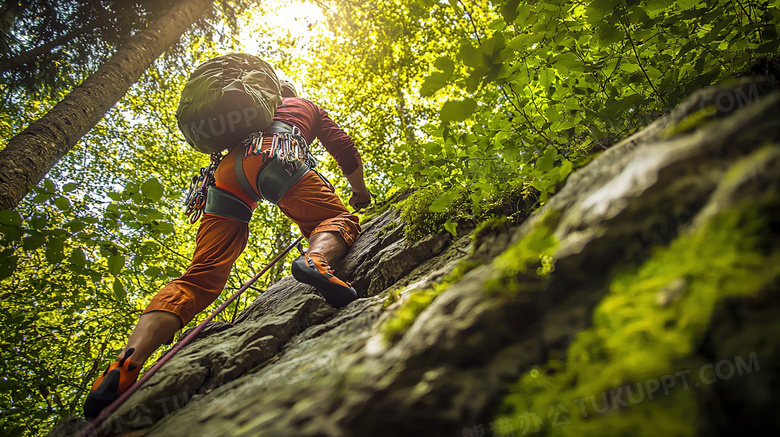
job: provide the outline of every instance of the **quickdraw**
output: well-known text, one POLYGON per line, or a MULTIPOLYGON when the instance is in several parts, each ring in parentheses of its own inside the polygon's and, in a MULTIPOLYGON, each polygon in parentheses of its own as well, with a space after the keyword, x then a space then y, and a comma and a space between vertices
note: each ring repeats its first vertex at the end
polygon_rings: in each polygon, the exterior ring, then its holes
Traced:
POLYGON ((266 150, 262 152, 263 132, 255 133, 244 141, 245 153, 244 157, 247 158, 253 155, 262 155, 262 162, 274 158, 287 163, 287 173, 291 174, 296 170, 298 161, 305 162, 311 169, 315 168, 318 163, 312 154, 308 145, 303 137, 299 128, 293 125, 291 133, 283 132, 273 132, 271 139, 271 146, 266 150))
POLYGON ((185 213, 189 218, 190 223, 195 223, 200 219, 204 211, 208 187, 214 184, 214 174, 222 158, 221 153, 213 153, 211 156, 211 162, 208 168, 202 167, 197 174, 192 176, 191 183, 186 196, 184 204, 186 208, 185 213))

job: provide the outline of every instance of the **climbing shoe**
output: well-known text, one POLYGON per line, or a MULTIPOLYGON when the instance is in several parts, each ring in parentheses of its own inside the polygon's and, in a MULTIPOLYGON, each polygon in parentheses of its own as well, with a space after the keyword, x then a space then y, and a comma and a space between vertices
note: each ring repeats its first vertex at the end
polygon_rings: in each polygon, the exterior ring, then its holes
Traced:
POLYGON ((357 298, 357 293, 351 286, 335 276, 326 259, 318 253, 308 253, 300 256, 292 263, 292 274, 296 280, 314 286, 322 295, 328 303, 334 307, 339 308, 345 306, 357 298))
POLYGON ((131 364, 129 358, 134 353, 134 348, 129 348, 121 359, 111 364, 93 384, 84 405, 84 412, 85 418, 91 420, 97 417, 103 409, 107 407, 135 382, 141 370, 141 366, 131 364))

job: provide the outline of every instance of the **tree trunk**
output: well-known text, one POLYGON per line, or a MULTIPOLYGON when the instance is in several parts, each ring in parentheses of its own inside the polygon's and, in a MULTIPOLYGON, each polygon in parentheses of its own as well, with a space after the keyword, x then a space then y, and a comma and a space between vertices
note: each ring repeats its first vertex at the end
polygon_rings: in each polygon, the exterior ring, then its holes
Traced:
POLYGON ((147 28, 131 38, 101 67, 46 114, 10 140, 5 148, 0 153, 0 209, 13 209, 29 191, 30 187, 38 184, 44 176, 105 114, 127 91, 139 78, 154 60, 179 39, 182 33, 205 12, 214 0, 183 0, 173 7, 147 28))
POLYGON ((416 140, 407 109, 404 95, 400 85, 400 81, 396 75, 393 75, 392 80, 396 92, 397 102, 396 106, 403 130, 406 142, 410 146, 416 145, 416 140))

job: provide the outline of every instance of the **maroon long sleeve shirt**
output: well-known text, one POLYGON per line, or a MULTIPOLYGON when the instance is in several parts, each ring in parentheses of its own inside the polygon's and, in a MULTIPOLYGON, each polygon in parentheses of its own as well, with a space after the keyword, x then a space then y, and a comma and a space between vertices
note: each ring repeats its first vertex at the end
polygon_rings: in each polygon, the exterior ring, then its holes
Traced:
POLYGON ((319 139, 325 148, 334 158, 346 176, 358 169, 360 155, 351 137, 345 132, 328 116, 327 112, 310 101, 302 98, 283 98, 283 104, 275 111, 274 121, 280 121, 298 127, 307 143, 311 144, 315 138, 319 139))

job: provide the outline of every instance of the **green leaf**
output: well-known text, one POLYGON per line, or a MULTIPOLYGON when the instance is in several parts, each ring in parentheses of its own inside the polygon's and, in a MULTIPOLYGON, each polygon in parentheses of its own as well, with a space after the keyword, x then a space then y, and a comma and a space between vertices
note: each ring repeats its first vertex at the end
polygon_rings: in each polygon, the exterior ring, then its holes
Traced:
POLYGON ((31 236, 24 239, 23 246, 24 250, 29 251, 35 250, 41 247, 45 242, 45 237, 41 236, 31 236))
POLYGON ((55 196, 52 194, 37 194, 37 195, 33 197, 32 201, 35 203, 41 204, 47 201, 53 197, 55 196))
POLYGON ((580 68, 582 67, 582 63, 573 52, 565 52, 556 56, 552 59, 557 67, 563 67, 567 72, 570 70, 580 68))
POLYGON ((659 12, 665 9, 674 4, 675 0, 647 0, 647 4, 646 8, 648 12, 653 13, 659 12))
POLYGON ((124 286, 122 282, 119 278, 115 278, 113 284, 112 288, 114 297, 118 300, 124 300, 127 294, 124 286))
POLYGON ((497 18, 493 20, 488 24, 488 29, 493 30, 499 31, 505 29, 506 27, 506 23, 504 19, 500 18, 497 18))
POLYGON ((479 50, 468 43, 464 43, 460 48, 459 56, 462 61, 466 66, 474 68, 481 67, 484 62, 482 54, 479 50))
POLYGON ((477 102, 473 99, 469 98, 462 101, 448 101, 443 106, 440 113, 440 117, 444 122, 453 121, 457 122, 466 120, 477 108, 477 102))
POLYGON ((508 24, 512 22, 518 17, 518 7, 520 3, 520 0, 511 0, 501 6, 501 14, 508 24))
POLYGON ((62 211, 67 211, 70 207, 70 200, 67 198, 62 196, 55 199, 54 204, 56 207, 62 211))
POLYGON ((75 183, 68 183, 63 186, 62 190, 65 194, 66 193, 70 192, 74 190, 79 186, 75 183))
POLYGON ((436 91, 447 85, 448 79, 446 74, 439 72, 434 72, 427 78, 423 84, 420 89, 420 95, 423 97, 429 97, 434 95, 436 91))
POLYGON ((163 234, 170 234, 175 232, 175 229, 172 223, 168 222, 162 222, 152 228, 158 233, 163 234))
POLYGON ((42 217, 37 217, 31 220, 30 221, 30 226, 34 229, 41 229, 48 225, 48 219, 44 216, 40 216, 42 217))
POLYGON ((0 263, 0 280, 2 280, 12 276, 17 267, 18 261, 18 256, 11 256, 4 259, 2 263, 0 263))
POLYGON ((759 54, 772 54, 777 52, 780 45, 780 39, 776 39, 773 41, 769 41, 760 45, 756 48, 755 52, 759 54))
POLYGON ((141 190, 145 197, 149 198, 150 200, 157 201, 162 197, 163 193, 163 187, 158 180, 154 178, 150 178, 145 181, 141 186, 141 190))
POLYGON ((700 4, 702 2, 699 0, 677 0, 673 3, 677 6, 682 10, 692 8, 700 4))
POLYGON ((70 222, 65 225, 71 232, 76 233, 81 231, 86 228, 88 224, 81 220, 76 219, 70 222))
POLYGON ((125 257, 122 255, 113 255, 109 257, 107 262, 109 273, 114 276, 118 275, 121 271, 125 264, 125 257))
POLYGON ((18 437, 23 435, 26 429, 25 427, 21 426, 20 427, 16 427, 10 430, 6 435, 8 437, 18 437))
POLYGON ((160 268, 156 267, 150 267, 145 270, 144 273, 146 276, 154 278, 155 277, 159 276, 162 272, 160 268))
POLYGON ((443 56, 436 60, 434 64, 436 68, 437 68, 447 75, 451 75, 454 70, 454 63, 449 57, 443 56))
POLYGON ((536 168, 539 171, 543 172, 547 172, 551 170, 554 165, 555 155, 555 151, 552 149, 547 149, 543 156, 537 159, 536 168))
POLYGON ((84 253, 81 248, 75 248, 72 252, 70 256, 70 262, 77 266, 78 268, 83 269, 86 265, 86 258, 84 253))
POLYGON ((451 221, 451 219, 448 219, 443 225, 446 231, 447 230, 453 237, 457 237, 457 223, 451 221))
POLYGON ((610 45, 622 41, 624 37, 624 33, 619 29, 613 26, 605 26, 599 31, 598 35, 599 43, 603 45, 610 45))
POLYGON ((441 213, 445 211, 451 204, 460 194, 456 189, 451 191, 447 192, 434 201, 429 207, 429 211, 436 213, 441 213))
POLYGON ((22 223, 22 219, 21 215, 17 212, 12 210, 2 210, 0 213, 0 224, 8 226, 19 227, 22 223))
POLYGON ((43 183, 43 187, 46 193, 54 193, 56 189, 56 188, 52 180, 46 178, 43 183))
POLYGON ((64 249, 64 239, 62 238, 52 237, 48 242, 46 250, 46 257, 47 261, 53 264, 57 264, 65 258, 64 249))
POLYGON ((559 167, 558 171, 559 173, 560 180, 563 180, 571 173, 573 166, 572 162, 568 160, 563 160, 563 161, 559 167))

